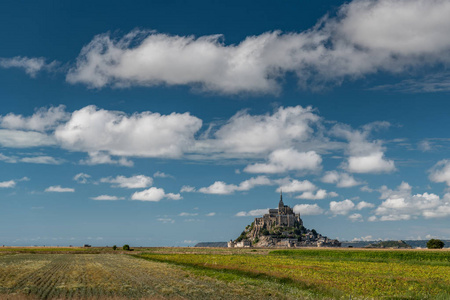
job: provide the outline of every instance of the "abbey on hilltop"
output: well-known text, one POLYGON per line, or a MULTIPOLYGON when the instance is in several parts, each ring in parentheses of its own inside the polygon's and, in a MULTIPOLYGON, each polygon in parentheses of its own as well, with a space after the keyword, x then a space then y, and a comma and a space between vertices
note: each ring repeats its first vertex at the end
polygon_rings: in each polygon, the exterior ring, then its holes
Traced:
POLYGON ((282 193, 280 193, 280 200, 277 209, 269 209, 269 213, 260 218, 256 218, 252 224, 247 226, 241 234, 236 240, 232 240, 228 242, 228 247, 249 247, 253 246, 258 247, 340 247, 340 242, 335 239, 330 239, 317 233, 314 229, 310 230, 304 227, 300 214, 295 213, 291 207, 283 204, 282 193))

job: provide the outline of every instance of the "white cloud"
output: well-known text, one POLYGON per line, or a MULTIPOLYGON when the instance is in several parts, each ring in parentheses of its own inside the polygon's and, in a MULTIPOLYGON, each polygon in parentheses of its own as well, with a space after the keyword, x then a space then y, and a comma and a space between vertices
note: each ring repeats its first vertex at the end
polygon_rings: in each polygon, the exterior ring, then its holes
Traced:
POLYGON ((58 159, 48 156, 36 156, 34 157, 24 157, 19 160, 22 162, 28 163, 43 164, 47 164, 58 165, 63 163, 64 162, 62 159, 58 159))
POLYGON ((166 195, 165 193, 165 197, 168 199, 173 200, 180 200, 184 198, 178 193, 177 194, 173 193, 167 193, 166 195))
POLYGON ((99 182, 106 183, 112 183, 114 188, 115 187, 125 188, 132 189, 145 188, 151 186, 153 183, 153 179, 150 177, 143 175, 137 175, 129 177, 127 177, 119 175, 114 178, 112 177, 101 178, 99 182))
POLYGON ((339 202, 335 201, 331 201, 330 204, 330 212, 334 215, 347 215, 350 211, 354 209, 355 205, 354 204, 351 200, 347 199, 339 202))
POLYGON ((69 113, 65 112, 65 105, 60 105, 56 107, 43 108, 37 109, 33 115, 29 117, 25 117, 21 115, 10 113, 4 116, 0 116, 0 127, 8 129, 19 130, 30 130, 34 131, 43 132, 53 129, 64 121, 67 121, 69 117, 69 113))
POLYGON ((319 215, 324 213, 324 210, 321 208, 316 204, 298 204, 300 205, 295 205, 293 208, 294 212, 299 214, 302 215, 319 215))
POLYGON ((250 216, 261 216, 268 213, 269 209, 268 208, 266 209, 258 209, 252 210, 248 212, 242 211, 238 212, 235 216, 241 217, 250 216))
POLYGON ((118 165, 123 166, 130 167, 134 166, 134 162, 125 158, 126 157, 121 157, 117 159, 112 158, 109 154, 103 151, 97 151, 93 152, 89 152, 88 154, 88 158, 80 161, 80 164, 90 165, 107 164, 118 165))
POLYGON ((450 4, 444 0, 427 1, 423 0, 355 0, 341 6, 337 11, 337 16, 321 18, 317 25, 310 29, 299 33, 266 32, 257 36, 249 36, 237 44, 225 45, 223 35, 214 35, 197 37, 189 36, 176 36, 147 31, 135 30, 120 38, 111 37, 107 34, 95 36, 92 41, 81 50, 76 65, 67 75, 67 81, 74 83, 83 83, 96 88, 112 85, 117 87, 164 85, 191 85, 204 90, 230 94, 242 92, 259 93, 278 93, 280 80, 287 72, 297 74, 300 86, 318 88, 330 82, 338 84, 348 77, 352 79, 383 71, 396 74, 424 66, 448 65, 449 61, 450 40, 448 36, 450 29, 450 4))
POLYGON ((376 152, 365 156, 349 157, 348 162, 348 169, 350 172, 361 173, 378 173, 391 172, 395 170, 394 162, 391 160, 385 160, 383 152, 376 152))
POLYGON ((337 193, 333 192, 327 192, 327 191, 323 189, 320 189, 315 192, 316 193, 309 191, 304 192, 298 196, 294 197, 297 199, 305 199, 316 200, 320 200, 324 199, 328 197, 337 197, 338 195, 337 193))
POLYGON ((353 222, 363 222, 363 218, 361 214, 357 213, 353 213, 355 214, 352 214, 347 218, 353 222))
POLYGON ((303 152, 299 152, 296 150, 291 148, 289 149, 282 149, 273 151, 269 156, 267 163, 258 163, 247 166, 243 171, 250 173, 281 173, 289 171, 315 171, 320 170, 321 166, 322 158, 314 151, 303 152))
POLYGON ((39 71, 44 70, 50 70, 54 68, 57 64, 56 60, 49 64, 47 64, 45 58, 40 57, 38 58, 32 58, 17 56, 12 58, 0 58, 0 67, 5 68, 19 68, 23 69, 31 77, 35 77, 39 71))
POLYGON ((158 178, 175 178, 171 175, 167 174, 163 172, 158 171, 154 173, 153 176, 153 177, 158 178))
POLYGON ((370 241, 374 240, 372 235, 366 235, 368 236, 357 238, 353 238, 352 241, 370 241))
POLYGON ((206 216, 211 217, 216 215, 216 213, 215 212, 211 212, 207 214, 206 215, 206 216))
MULTIPOLYGON (((410 184, 404 182, 395 190, 391 190, 384 187, 380 188, 381 198, 385 200, 375 209, 375 215, 378 216, 380 221, 388 221, 409 220, 421 216, 425 218, 441 218, 450 216, 450 194, 445 194, 442 198, 435 194, 431 193, 416 194, 412 196, 410 184)), ((373 220, 377 220, 375 217, 373 220)))
POLYGON ((434 182, 445 182, 449 187, 450 185, 450 160, 444 159, 435 164, 429 171, 430 172, 429 179, 434 182))
POLYGON ((314 131, 312 126, 320 120, 319 116, 315 114, 312 107, 306 107, 297 106, 293 107, 279 107, 273 114, 255 115, 251 115, 246 111, 240 111, 228 120, 226 124, 220 127, 214 134, 214 139, 199 140, 196 146, 204 151, 223 151, 229 154, 233 153, 238 154, 263 154, 284 147, 291 147, 300 142, 306 141, 314 131))
POLYGON ((44 146, 52 146, 57 143, 53 137, 43 133, 32 131, 27 131, 4 129, 0 129, 0 145, 4 147, 17 148, 39 147, 44 146))
POLYGON ((73 188, 64 188, 59 185, 57 186, 51 186, 45 189, 45 192, 75 192, 75 189, 73 188))
POLYGON ((216 181, 211 185, 207 187, 203 187, 198 190, 200 193, 209 194, 222 194, 222 195, 235 193, 233 192, 238 191, 247 191, 257 186, 270 185, 274 183, 271 180, 265 176, 260 176, 256 177, 253 177, 240 183, 239 185, 229 184, 224 183, 226 182, 220 181, 216 181))
POLYGON ((196 216, 199 214, 197 213, 191 213, 183 212, 178 215, 180 216, 185 216, 183 217, 188 216, 196 216))
POLYGON ((208 194, 222 194, 220 195, 230 194, 234 193, 238 188, 238 186, 231 184, 226 184, 225 182, 221 181, 216 181, 211 185, 207 187, 203 187, 199 189, 200 194, 201 193, 208 194))
POLYGON ((103 110, 93 106, 88 106, 72 113, 70 120, 56 129, 55 136, 65 149, 94 153, 102 151, 111 155, 122 156, 163 157, 180 157, 184 151, 194 144, 194 135, 201 127, 203 121, 187 113, 181 114, 175 113, 164 115, 148 112, 136 113, 130 116, 120 112, 103 110))
POLYGON ((8 180, 10 181, 6 181, 0 182, 0 188, 11 188, 15 186, 16 184, 17 183, 13 180, 8 180))
POLYGON ((276 191, 279 192, 293 193, 297 192, 312 191, 316 190, 317 188, 314 184, 307 180, 300 181, 298 180, 293 180, 285 179, 287 180, 282 179, 284 180, 279 180, 280 186, 276 191))
POLYGON ((157 221, 167 224, 168 223, 172 224, 175 223, 175 220, 174 220, 170 218, 158 218, 157 221))
POLYGON ((90 178, 92 177, 88 174, 84 173, 80 173, 76 174, 73 178, 73 180, 77 181, 79 183, 84 184, 88 183, 89 179, 90 178))
POLYGON ((105 201, 111 201, 122 200, 125 198, 121 197, 106 195, 101 195, 99 196, 90 198, 94 200, 105 201))
POLYGON ((15 157, 5 155, 1 153, 0 154, 0 160, 5 162, 8 163, 17 163, 17 158, 15 157))
POLYGON ((376 206, 372 203, 370 203, 363 201, 362 201, 358 203, 355 208, 358 210, 361 210, 367 208, 373 208, 376 206))
POLYGON ((163 199, 163 198, 167 198, 173 200, 178 200, 182 198, 179 194, 168 193, 167 195, 164 190, 164 189, 160 188, 152 187, 151 188, 138 192, 133 193, 133 194, 131 198, 133 200, 146 201, 157 202, 163 199))
POLYGON ((349 126, 341 124, 335 125, 331 131, 333 135, 344 138, 348 141, 347 151, 349 155, 347 162, 343 164, 344 168, 353 173, 389 173, 396 170, 395 165, 393 160, 389 160, 384 157, 384 153, 385 149, 382 145, 382 141, 369 141, 368 138, 370 133, 378 129, 385 128, 391 125, 387 122, 375 122, 363 126, 362 130, 352 130, 349 126))
POLYGON ((186 185, 185 185, 180 189, 180 193, 187 192, 194 192, 197 190, 194 187, 186 185))
POLYGON ((357 180, 351 175, 346 173, 342 173, 335 171, 327 171, 321 180, 322 182, 336 184, 337 187, 346 188, 355 186, 363 184, 364 183, 357 180))

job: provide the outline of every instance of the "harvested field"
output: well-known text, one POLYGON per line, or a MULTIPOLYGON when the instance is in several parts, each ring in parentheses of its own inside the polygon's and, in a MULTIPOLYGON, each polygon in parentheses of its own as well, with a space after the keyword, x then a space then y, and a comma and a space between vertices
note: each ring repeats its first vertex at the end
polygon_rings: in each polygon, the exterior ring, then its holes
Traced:
POLYGON ((165 263, 151 261, 120 254, 15 254, 15 255, 0 255, 0 298, 13 299, 77 299, 84 298, 100 299, 105 298, 166 299, 265 299, 269 298, 288 299, 309 298, 307 293, 299 289, 288 287, 262 279, 243 278, 226 274, 221 278, 217 278, 200 273, 189 267, 177 266, 165 263))

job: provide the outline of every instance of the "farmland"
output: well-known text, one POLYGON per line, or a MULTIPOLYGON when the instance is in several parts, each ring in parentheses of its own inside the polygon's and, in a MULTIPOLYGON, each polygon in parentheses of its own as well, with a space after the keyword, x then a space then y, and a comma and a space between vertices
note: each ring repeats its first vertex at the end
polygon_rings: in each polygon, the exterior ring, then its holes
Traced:
POLYGON ((106 298, 167 299, 349 299, 388 298, 425 299, 450 299, 450 251, 404 250, 382 250, 312 249, 290 250, 208 248, 159 248, 137 249, 131 252, 115 251, 104 248, 82 249, 34 249, 25 248, 0 251, 0 299, 77 299, 84 298, 101 299, 106 298))

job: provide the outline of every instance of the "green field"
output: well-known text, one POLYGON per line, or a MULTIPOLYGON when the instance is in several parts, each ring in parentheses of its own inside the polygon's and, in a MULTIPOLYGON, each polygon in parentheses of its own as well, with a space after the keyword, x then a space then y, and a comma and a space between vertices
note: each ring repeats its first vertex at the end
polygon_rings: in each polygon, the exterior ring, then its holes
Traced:
POLYGON ((82 249, 58 248, 37 249, 23 248, 14 250, 9 247, 9 251, 0 251, 0 299, 102 299, 106 298, 163 299, 350 299, 438 299, 450 299, 450 251, 404 250, 310 249, 288 250, 208 248, 158 248, 136 249, 132 252, 116 251, 105 248, 82 249))

